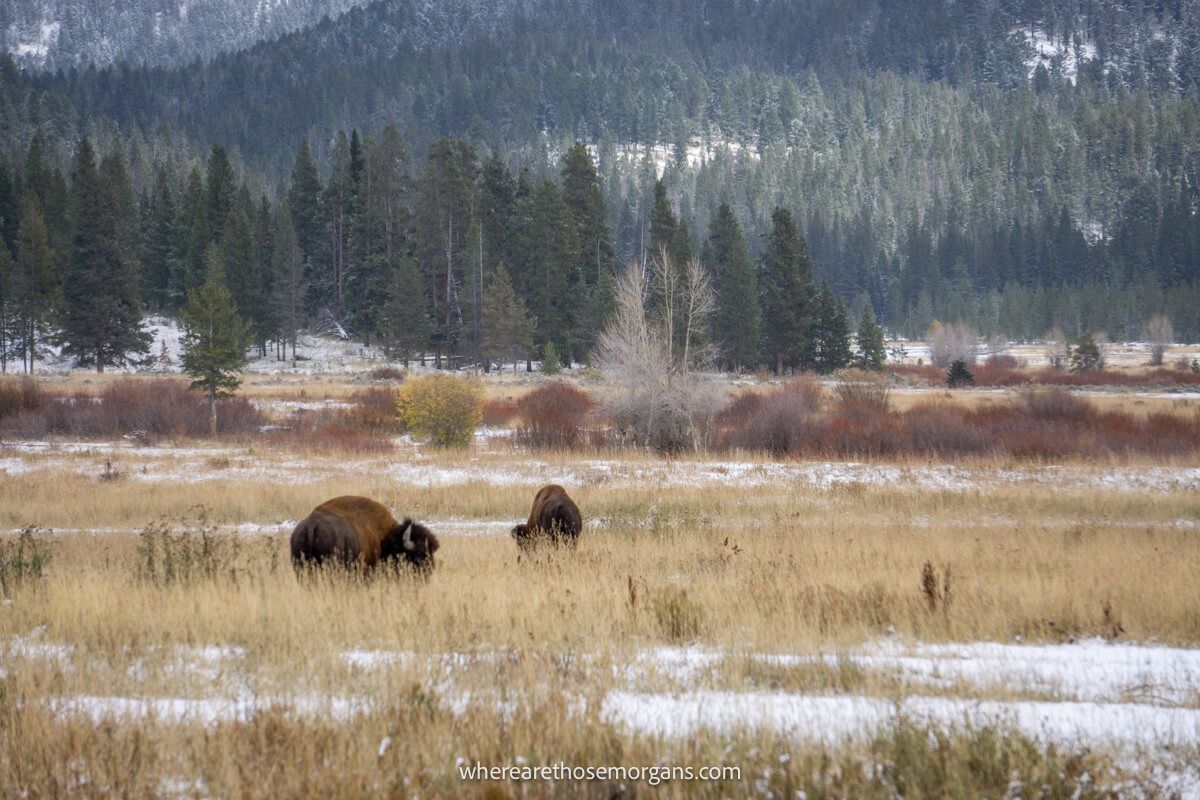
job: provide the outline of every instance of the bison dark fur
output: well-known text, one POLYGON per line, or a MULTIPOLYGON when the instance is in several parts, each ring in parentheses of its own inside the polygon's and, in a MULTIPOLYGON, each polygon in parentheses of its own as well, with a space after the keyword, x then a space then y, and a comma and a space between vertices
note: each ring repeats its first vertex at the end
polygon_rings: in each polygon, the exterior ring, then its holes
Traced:
POLYGON ((561 486, 551 484, 543 487, 538 491, 527 523, 516 525, 510 533, 522 548, 528 548, 546 540, 553 544, 564 543, 574 547, 582 531, 583 523, 579 509, 561 486))
POLYGON ((386 507, 365 497, 344 496, 329 500, 315 508, 310 515, 298 523, 291 536, 291 556, 297 569, 331 563, 354 569, 371 570, 380 561, 405 564, 426 573, 432 570, 439 543, 437 537, 425 527, 407 518, 398 523, 386 507))

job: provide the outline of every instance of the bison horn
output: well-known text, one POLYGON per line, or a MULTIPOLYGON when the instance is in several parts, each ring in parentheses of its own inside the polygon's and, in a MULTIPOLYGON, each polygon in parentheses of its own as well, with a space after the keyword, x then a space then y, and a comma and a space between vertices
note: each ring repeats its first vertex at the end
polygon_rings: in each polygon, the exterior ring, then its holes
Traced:
POLYGON ((406 519, 402 535, 402 543, 405 550, 415 550, 415 545, 412 538, 412 529, 413 525, 412 521, 406 519))

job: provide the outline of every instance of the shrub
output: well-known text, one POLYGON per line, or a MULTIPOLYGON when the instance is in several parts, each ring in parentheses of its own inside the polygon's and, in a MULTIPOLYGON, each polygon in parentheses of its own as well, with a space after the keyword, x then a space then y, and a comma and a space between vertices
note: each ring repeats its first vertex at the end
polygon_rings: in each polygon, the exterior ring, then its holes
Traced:
POLYGON ((985 362, 986 366, 993 368, 999 368, 1011 370, 1019 369, 1020 365, 1019 361, 1014 355, 999 353, 994 353, 989 355, 985 362))
POLYGON ((398 393, 397 412, 407 429, 414 434, 428 438, 431 443, 440 447, 464 446, 470 444, 476 427, 481 423, 484 400, 482 387, 475 381, 443 375, 433 375, 407 381, 398 393))
POLYGON ((46 401, 46 396, 37 383, 30 377, 0 379, 0 419, 24 412, 38 411, 46 401))
POLYGON ((903 414, 903 424, 907 431, 909 449, 919 455, 961 456, 986 454, 996 449, 996 442, 979 426, 971 423, 960 406, 944 403, 925 403, 913 407, 903 414))
POLYGON ((26 526, 15 539, 8 537, 0 537, 0 593, 5 597, 10 597, 14 589, 23 584, 40 580, 50 559, 50 548, 43 531, 35 526, 26 526))
POLYGON ((350 397, 350 407, 340 411, 339 420, 347 428, 374 433, 386 434, 402 432, 402 426, 395 413, 399 390, 391 387, 373 387, 354 392, 350 397))
POLYGON ((518 439, 532 447, 551 447, 567 448, 577 446, 586 417, 597 403, 585 392, 562 382, 555 382, 546 385, 520 398, 516 405, 521 422, 518 428, 518 439))
POLYGON ((203 507, 193 508, 194 520, 181 523, 181 530, 176 531, 166 522, 150 524, 141 531, 136 552, 136 575, 139 580, 158 586, 185 584, 227 576, 234 577, 236 561, 241 550, 238 536, 217 534, 215 525, 210 521, 208 510, 203 507))
POLYGON ((839 383, 834 390, 839 403, 844 406, 863 406, 883 411, 890 410, 890 390, 886 381, 877 377, 854 375, 839 383))
POLYGON ((516 402, 510 398, 490 399, 486 401, 483 408, 482 416, 484 425, 501 427, 508 425, 518 414, 516 402))
POLYGON ((1067 421, 1077 425, 1089 422, 1095 416, 1095 410, 1091 403, 1073 394, 1069 390, 1058 387, 1031 388, 1019 393, 1021 407, 1034 419, 1062 421, 1067 421))
POLYGON ((390 366, 372 368, 367 375, 371 380, 380 381, 391 381, 402 382, 407 376, 407 372, 402 369, 390 366))
POLYGON ((726 448, 763 451, 779 456, 797 451, 811 438, 814 417, 824 404, 824 393, 819 382, 809 376, 791 381, 779 389, 761 394, 744 393, 735 398, 717 418, 718 426, 724 428, 722 443, 726 448))

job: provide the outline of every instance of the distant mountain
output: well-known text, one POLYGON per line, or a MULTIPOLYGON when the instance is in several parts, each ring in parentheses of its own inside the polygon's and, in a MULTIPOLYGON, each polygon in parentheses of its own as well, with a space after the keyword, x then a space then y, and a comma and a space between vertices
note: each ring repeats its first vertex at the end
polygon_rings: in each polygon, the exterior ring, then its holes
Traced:
POLYGON ((19 65, 27 68, 54 69, 123 63, 161 65, 182 63, 240 49, 320 21, 325 15, 334 18, 366 0, 5 0, 0 5, 0 48, 10 53, 19 65))

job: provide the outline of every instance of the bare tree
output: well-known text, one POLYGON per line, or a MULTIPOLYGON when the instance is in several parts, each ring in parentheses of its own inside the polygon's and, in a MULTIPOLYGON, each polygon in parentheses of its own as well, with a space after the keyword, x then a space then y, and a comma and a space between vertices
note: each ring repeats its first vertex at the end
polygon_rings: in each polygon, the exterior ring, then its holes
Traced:
POLYGON ((640 265, 633 262, 617 282, 614 313, 597 342, 597 363, 608 375, 614 390, 605 403, 606 409, 638 444, 662 450, 678 450, 704 444, 710 420, 723 401, 719 387, 714 387, 694 370, 699 348, 693 345, 713 304, 711 286, 699 263, 680 274, 667 257, 657 262, 654 271, 655 287, 649 288, 640 265), (682 327, 682 353, 677 359, 672 347, 676 316, 682 327), (657 299, 655 315, 647 311, 647 300, 651 295, 657 299))
POLYGON ((1163 314, 1157 314, 1150 317, 1143 329, 1143 336, 1146 341, 1151 344, 1151 365, 1160 367, 1163 363, 1165 354, 1174 337, 1173 327, 1169 318, 1163 314))
POLYGON ((944 324, 936 320, 928 331, 927 338, 932 363, 940 367, 945 368, 955 361, 961 360, 968 365, 975 363, 979 354, 980 344, 978 334, 969 326, 964 323, 958 322, 944 324))

